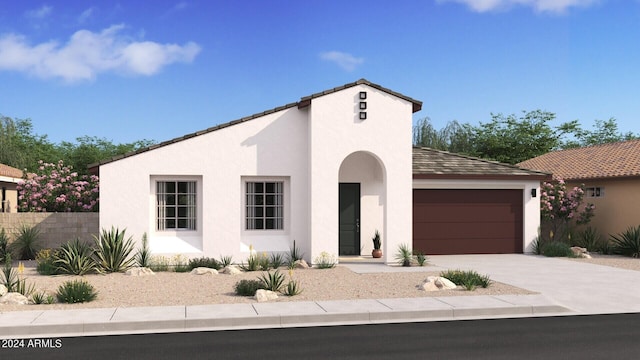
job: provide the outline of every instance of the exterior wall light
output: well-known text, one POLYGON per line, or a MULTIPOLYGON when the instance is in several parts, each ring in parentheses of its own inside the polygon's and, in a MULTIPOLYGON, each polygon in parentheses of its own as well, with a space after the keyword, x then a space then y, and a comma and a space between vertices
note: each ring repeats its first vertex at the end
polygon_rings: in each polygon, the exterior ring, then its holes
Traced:
POLYGON ((536 198, 537 196, 537 190, 538 189, 535 188, 531 189, 531 196, 532 198, 536 198))

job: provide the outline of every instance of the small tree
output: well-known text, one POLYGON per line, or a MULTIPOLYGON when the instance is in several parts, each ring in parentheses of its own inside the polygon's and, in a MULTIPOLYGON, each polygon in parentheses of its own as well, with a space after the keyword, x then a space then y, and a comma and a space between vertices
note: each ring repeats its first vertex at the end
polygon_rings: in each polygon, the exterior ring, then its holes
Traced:
POLYGON ((541 193, 540 200, 542 224, 543 229, 550 231, 543 231, 542 235, 543 240, 552 240, 563 239, 567 237, 573 223, 580 225, 589 223, 594 214, 595 204, 589 204, 582 206, 584 198, 584 185, 577 186, 568 191, 564 180, 560 180, 552 183, 544 182, 541 187, 541 193))
POLYGON ((60 160, 57 164, 47 163, 40 161, 37 172, 33 174, 25 174, 25 178, 18 185, 18 210, 25 212, 98 212, 99 180, 97 176, 80 176, 60 160))

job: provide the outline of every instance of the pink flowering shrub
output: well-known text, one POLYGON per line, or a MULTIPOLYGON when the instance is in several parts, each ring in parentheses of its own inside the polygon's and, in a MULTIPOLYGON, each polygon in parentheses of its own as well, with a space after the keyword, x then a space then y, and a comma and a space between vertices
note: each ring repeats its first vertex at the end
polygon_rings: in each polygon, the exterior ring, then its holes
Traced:
POLYGON ((98 204, 99 194, 99 180, 97 176, 80 176, 69 166, 65 166, 61 159, 57 164, 45 163, 39 160, 39 166, 36 173, 25 175, 25 179, 18 184, 18 210, 24 212, 97 212, 99 208, 98 204))
MULTIPOLYGON (((569 230, 572 224, 582 225, 589 223, 594 214, 595 204, 587 204, 582 206, 585 192, 583 185, 567 190, 566 183, 562 180, 552 183, 544 182, 541 187, 541 193, 540 200, 542 224, 544 228, 549 230, 549 239, 567 236, 569 230)), ((543 232, 543 236, 548 235, 543 232)))

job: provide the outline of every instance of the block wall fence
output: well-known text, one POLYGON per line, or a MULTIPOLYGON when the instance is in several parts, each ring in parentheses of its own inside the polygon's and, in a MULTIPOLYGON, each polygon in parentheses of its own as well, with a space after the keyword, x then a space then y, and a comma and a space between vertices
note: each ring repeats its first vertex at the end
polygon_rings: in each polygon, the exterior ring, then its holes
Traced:
POLYGON ((0 228, 3 228, 9 236, 10 242, 14 240, 14 235, 23 224, 35 227, 40 230, 40 244, 42 248, 56 248, 70 240, 77 238, 89 242, 93 241, 93 235, 98 235, 99 231, 99 213, 95 212, 77 213, 44 213, 30 212, 28 213, 0 213, 0 228))

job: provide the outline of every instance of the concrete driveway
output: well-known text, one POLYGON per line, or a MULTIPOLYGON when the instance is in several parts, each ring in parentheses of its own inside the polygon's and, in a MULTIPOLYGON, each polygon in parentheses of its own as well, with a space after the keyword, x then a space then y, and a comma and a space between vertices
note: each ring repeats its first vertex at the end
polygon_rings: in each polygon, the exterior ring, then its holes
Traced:
POLYGON ((488 274, 493 280, 534 291, 539 292, 563 306, 579 313, 589 314, 635 312, 640 312, 640 272, 599 265, 578 262, 560 258, 551 258, 533 255, 511 254, 498 254, 494 255, 451 255, 429 256, 429 263, 439 269, 452 269, 475 270, 482 274, 488 274))

